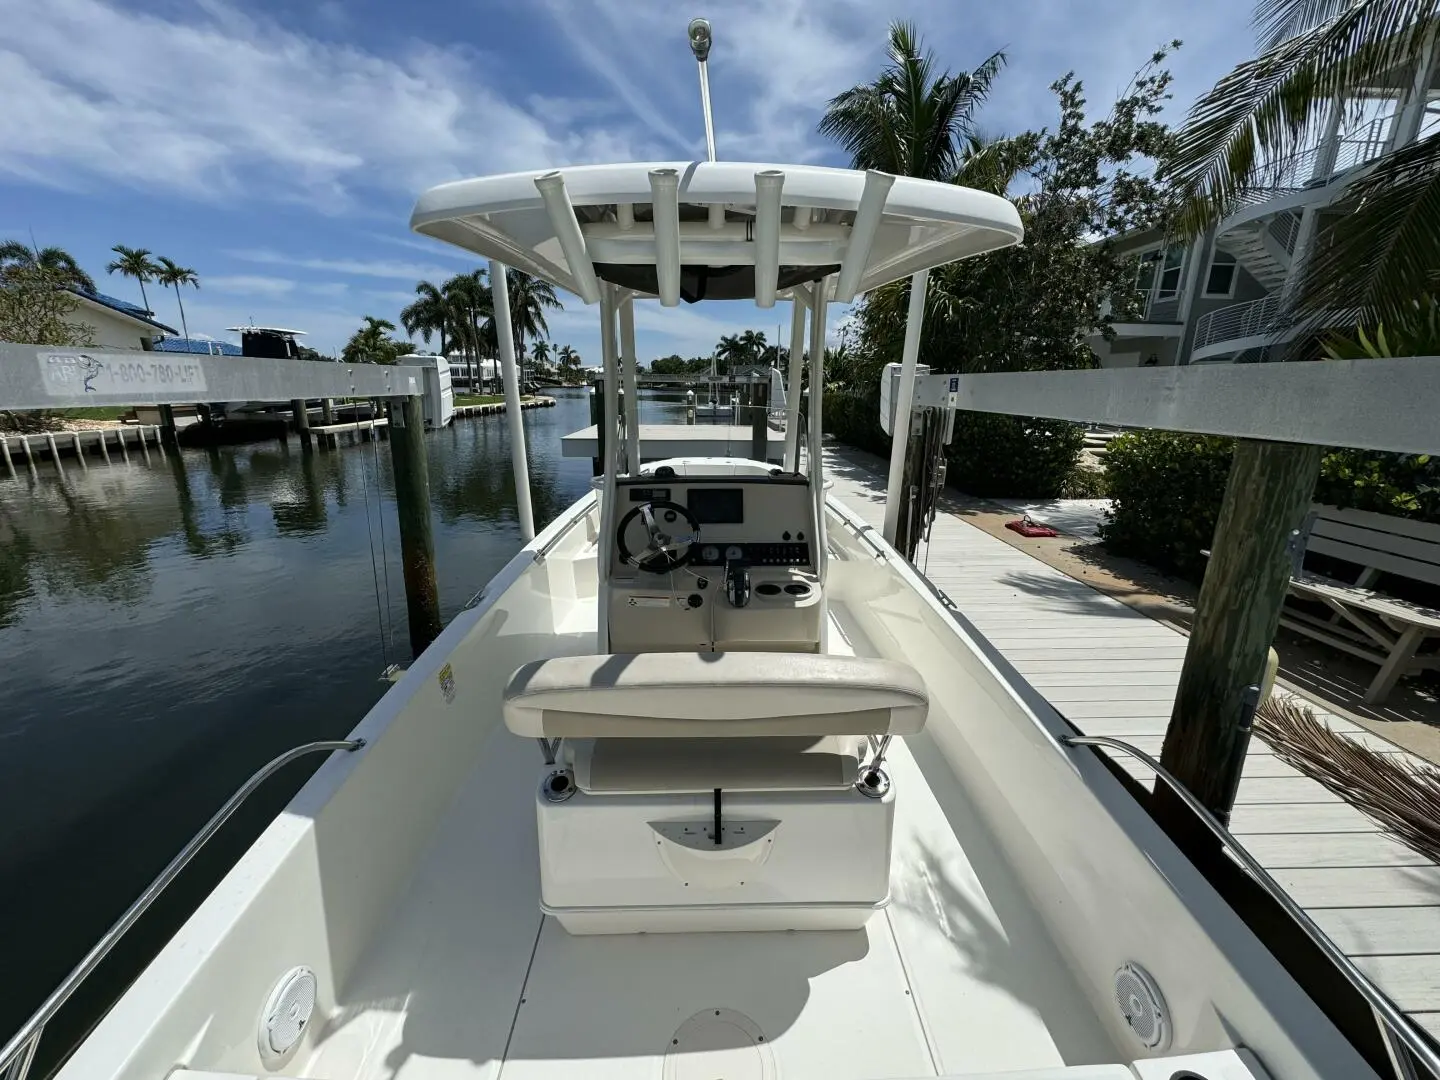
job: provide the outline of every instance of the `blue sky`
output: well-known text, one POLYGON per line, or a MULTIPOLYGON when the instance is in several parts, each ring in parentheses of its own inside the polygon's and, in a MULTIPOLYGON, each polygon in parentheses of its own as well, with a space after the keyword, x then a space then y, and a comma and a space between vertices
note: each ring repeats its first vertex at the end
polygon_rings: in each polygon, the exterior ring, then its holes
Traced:
MULTIPOLYGON (((338 348, 367 313, 395 320, 420 277, 438 280, 475 265, 468 256, 406 230, 410 206, 422 189, 461 176, 601 160, 689 159, 705 153, 693 62, 683 38, 688 17, 705 14, 717 28, 711 75, 720 157, 741 160, 846 164, 814 131, 826 98, 878 71, 886 27, 891 18, 914 18, 946 67, 970 68, 999 48, 1010 60, 980 121, 993 134, 1046 124, 1054 113, 1048 83, 1071 68, 1084 80, 1095 108, 1104 109, 1155 45, 1178 36, 1186 45, 1174 58, 1177 120, 1197 94, 1252 50, 1248 0, 1181 5, 1161 0, 919 0, 900 5, 872 0, 708 0, 678 6, 673 0, 409 0, 328 0, 300 5, 219 0, 0 0, 0 236, 65 246, 111 294, 139 300, 133 281, 103 275, 111 244, 145 247, 197 269, 202 288, 185 296, 191 333, 227 338, 223 328, 249 321, 307 329, 311 344, 325 352, 338 348)), ((707 353, 721 334, 756 325, 773 335, 776 316, 741 304, 710 304, 668 313, 646 303, 637 308, 639 356, 707 353)), ((552 337, 598 362, 597 314, 571 296, 552 321, 552 337)), ((179 325, 173 299, 150 294, 160 319, 179 325)))

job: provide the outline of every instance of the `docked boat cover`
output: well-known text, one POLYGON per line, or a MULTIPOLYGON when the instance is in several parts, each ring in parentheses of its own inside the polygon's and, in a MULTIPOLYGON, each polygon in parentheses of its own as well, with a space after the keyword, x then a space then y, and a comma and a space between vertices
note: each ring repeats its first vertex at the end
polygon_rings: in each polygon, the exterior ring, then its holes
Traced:
POLYGON ((516 670, 505 690, 503 710, 507 728, 519 735, 542 738, 687 738, 912 734, 923 729, 929 700, 921 676, 909 665, 895 661, 845 656, 755 652, 678 653, 667 652, 559 657, 527 664, 516 670))

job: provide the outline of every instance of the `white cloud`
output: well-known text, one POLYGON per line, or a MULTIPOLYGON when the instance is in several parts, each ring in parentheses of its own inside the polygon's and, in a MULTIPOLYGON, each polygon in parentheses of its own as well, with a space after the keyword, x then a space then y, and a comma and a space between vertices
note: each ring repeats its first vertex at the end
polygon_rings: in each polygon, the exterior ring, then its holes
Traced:
POLYGON ((402 261, 379 259, 300 257, 265 249, 232 249, 223 253, 229 257, 247 262, 355 276, 402 279, 416 281, 424 279, 444 279, 454 275, 456 269, 402 261))
POLYGON ((209 275, 202 280, 203 288, 207 291, 222 294, 279 298, 304 293, 316 296, 339 297, 349 291, 346 283, 298 281, 294 279, 259 275, 209 275))
POLYGON ((382 57, 353 46, 317 40, 216 0, 176 11, 173 17, 126 10, 104 0, 0 0, 0 173, 61 186, 104 180, 210 199, 241 195, 301 200, 326 211, 349 210, 357 193, 376 188, 414 193, 434 183, 478 173, 631 155, 633 122, 587 131, 548 130, 546 122, 483 81, 486 57, 460 47, 398 41, 382 57))

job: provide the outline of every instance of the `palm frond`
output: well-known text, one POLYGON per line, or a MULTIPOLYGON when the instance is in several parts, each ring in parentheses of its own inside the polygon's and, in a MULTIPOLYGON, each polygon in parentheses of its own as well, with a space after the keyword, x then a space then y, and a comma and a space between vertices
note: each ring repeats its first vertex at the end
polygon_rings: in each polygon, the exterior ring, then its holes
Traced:
POLYGON ((1195 104, 1178 139, 1170 172, 1178 187, 1194 196, 1184 223, 1192 233, 1227 212, 1253 176, 1257 163, 1282 161, 1315 137, 1331 104, 1378 84, 1400 67, 1413 64, 1434 20, 1434 0, 1352 0, 1341 12, 1320 25, 1283 41, 1256 59, 1240 64, 1195 104))
POLYGON ((1404 755, 1377 753, 1331 730, 1305 705, 1289 697, 1263 702, 1255 720, 1254 733, 1272 747, 1279 758, 1317 781, 1376 821, 1384 831, 1430 860, 1440 861, 1440 770, 1414 763, 1404 755))
POLYGON ((1335 312, 1357 311, 1362 322, 1399 323, 1413 313, 1414 300, 1440 290, 1440 136, 1432 135, 1382 159, 1367 175, 1352 186, 1338 221, 1316 239, 1301 274, 1296 301, 1297 312, 1314 324, 1333 318, 1335 312))
POLYGON ((1262 51, 1267 51, 1300 34, 1311 30, 1337 16, 1353 4, 1356 0, 1258 0, 1252 22, 1262 51))

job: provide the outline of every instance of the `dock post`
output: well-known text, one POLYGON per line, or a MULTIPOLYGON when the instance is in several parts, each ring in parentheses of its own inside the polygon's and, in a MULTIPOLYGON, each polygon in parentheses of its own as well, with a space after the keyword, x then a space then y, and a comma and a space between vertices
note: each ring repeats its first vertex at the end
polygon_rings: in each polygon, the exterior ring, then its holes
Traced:
POLYGON ((77 431, 72 433, 72 440, 76 456, 83 470, 88 472, 88 464, 85 460, 80 433, 77 431))
POLYGON ((294 399, 291 403, 295 428, 301 442, 303 451, 309 451, 312 447, 312 438, 310 428, 307 403, 305 399, 294 399))
POLYGON ((590 404, 590 415, 592 424, 596 427, 597 436, 596 457, 592 458, 592 476, 602 475, 605 458, 605 426, 603 418, 603 380, 596 379, 591 385, 590 404))
POLYGON ((16 472, 10 452, 8 436, 0 435, 0 456, 3 460, 7 474, 12 479, 16 477, 16 472))
POLYGON ((334 410, 332 398, 324 398, 321 403, 322 411, 322 423, 326 425, 334 424, 334 410))
POLYGON ((174 415, 173 406, 169 404, 161 404, 159 408, 161 423, 157 436, 157 446, 162 452, 165 445, 173 447, 178 446, 177 430, 174 415))
POLYGON ((64 475, 64 470, 54 434, 46 432, 46 441, 51 454, 52 462, 57 472, 62 476, 64 475))
POLYGON ((423 400, 418 394, 392 400, 390 411, 390 442, 401 544, 401 557, 406 594, 410 641, 413 655, 418 656, 442 631, 435 566, 433 530, 424 431, 423 400))
POLYGON ((100 453, 107 465, 111 464, 111 460, 108 448, 107 429, 101 428, 97 430, 100 453))
POLYGON ((752 460, 768 463, 768 409, 769 389, 768 382, 750 385, 751 455, 752 460))
MULTIPOLYGON (((1213 813, 1225 821, 1243 760, 1235 752, 1235 742, 1243 737, 1252 686, 1263 685, 1269 653, 1294 567, 1304 548, 1303 524, 1312 500, 1322 454, 1320 447, 1253 440, 1238 440, 1187 647, 1175 701, 1161 752, 1161 762, 1213 813)), ((1172 832, 1190 825, 1190 814, 1174 796, 1156 794, 1156 811, 1172 832)))
POLYGON ((687 425, 694 425, 696 422, 696 397, 693 389, 687 389, 685 401, 685 416, 687 425))
POLYGON ((20 435, 22 447, 29 471, 32 476, 38 475, 33 449, 31 445, 29 435, 20 435))
POLYGON ((122 427, 117 429, 117 439, 119 443, 124 463, 128 465, 129 461, 128 446, 126 442, 124 433, 125 429, 122 427))

